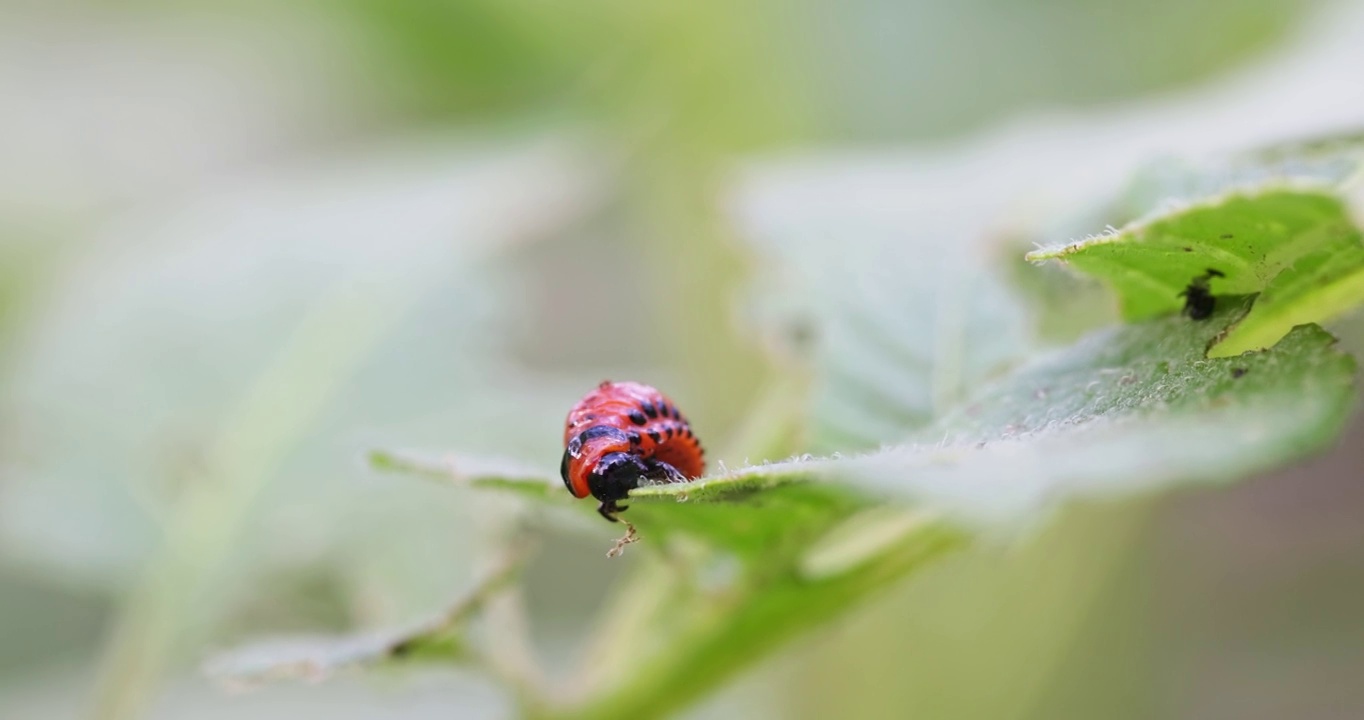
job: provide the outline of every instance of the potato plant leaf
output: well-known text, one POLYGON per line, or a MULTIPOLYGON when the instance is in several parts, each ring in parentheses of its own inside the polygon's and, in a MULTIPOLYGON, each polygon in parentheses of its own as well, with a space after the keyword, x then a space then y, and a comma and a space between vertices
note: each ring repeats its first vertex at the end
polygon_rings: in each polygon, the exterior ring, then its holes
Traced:
POLYGON ((1135 208, 1140 202, 1160 208, 1115 230, 1065 245, 1040 249, 1027 255, 1030 261, 1060 260, 1107 283, 1118 293, 1125 319, 1136 320, 1180 310, 1191 282, 1215 270, 1207 285, 1215 296, 1259 294, 1250 312, 1210 346, 1209 357, 1227 357, 1273 345, 1295 326, 1333 319, 1364 301, 1364 245, 1347 198, 1361 179, 1357 146, 1348 144, 1332 153, 1320 150, 1291 162, 1284 153, 1262 154, 1233 168, 1165 174, 1171 177, 1141 183, 1119 207, 1135 208))
POLYGON ((966 396, 973 387, 1023 361, 1036 348, 1027 307, 1007 281, 1008 272, 994 261, 991 220, 973 194, 943 189, 931 173, 887 172, 878 166, 867 171, 833 171, 818 165, 812 168, 775 168, 752 172, 736 193, 736 221, 761 258, 751 309, 758 330, 773 345, 813 369, 806 448, 813 452, 865 450, 906 438, 966 396))
POLYGON ((688 485, 656 486, 635 491, 636 505, 671 499, 748 501, 758 488, 797 481, 832 480, 977 524, 1026 520, 1036 511, 1075 496, 1116 496, 1181 481, 1233 479, 1281 463, 1329 443, 1340 430, 1353 404, 1354 359, 1334 347, 1334 338, 1316 326, 1300 327, 1272 349, 1224 359, 1203 358, 1203 347, 1244 309, 1233 305, 1205 323, 1171 316, 1093 333, 1070 348, 1052 353, 988 386, 909 442, 855 457, 802 460, 754 468, 688 485))
POLYGON ((369 453, 368 462, 372 469, 384 472, 418 475, 440 482, 484 488, 496 488, 554 502, 567 503, 572 499, 560 489, 561 482, 534 468, 509 459, 466 456, 447 456, 439 458, 406 452, 376 450, 369 453))

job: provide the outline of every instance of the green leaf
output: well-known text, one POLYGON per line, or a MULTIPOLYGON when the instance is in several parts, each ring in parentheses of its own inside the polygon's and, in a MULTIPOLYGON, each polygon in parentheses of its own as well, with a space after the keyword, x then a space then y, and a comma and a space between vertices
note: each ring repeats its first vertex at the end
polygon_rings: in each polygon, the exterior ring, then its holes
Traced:
POLYGON ((1361 235, 1356 227, 1336 226, 1337 239, 1302 257, 1289 269, 1279 274, 1262 289, 1250 314, 1240 323, 1232 327, 1209 352, 1212 357, 1227 357, 1246 351, 1270 346, 1280 338, 1287 329, 1313 322, 1325 322, 1336 318, 1364 303, 1364 247, 1360 246, 1361 235))
POLYGON ((755 321, 772 346, 812 367, 813 383, 807 449, 818 452, 866 449, 902 440, 965 397, 975 386, 1023 361, 1036 347, 1025 302, 1006 282, 1008 271, 992 247, 982 241, 993 229, 974 195, 918 185, 925 180, 875 172, 847 177, 803 170, 779 169, 755 175, 738 193, 738 221, 762 259, 752 308, 755 321))
POLYGON ((1191 282, 1213 269, 1221 274, 1208 282, 1214 296, 1259 294, 1250 312, 1210 346, 1209 357, 1226 357, 1271 346, 1297 325, 1331 320, 1364 301, 1364 244, 1339 189, 1357 180, 1359 165, 1356 154, 1339 150, 1336 144, 1300 150, 1304 154, 1290 163, 1286 148, 1240 167, 1167 174, 1185 179, 1183 185, 1170 179, 1140 182, 1123 204, 1129 209, 1141 203, 1178 206, 1127 224, 1120 230, 1028 254, 1031 261, 1061 260, 1106 282, 1118 293, 1125 318, 1134 320, 1177 311, 1191 282), (1276 165, 1258 165, 1274 158, 1276 165))
POLYGON ((1182 481, 1235 479, 1322 447, 1338 434, 1353 404, 1354 360, 1334 347, 1334 338, 1316 326, 1300 327, 1272 349, 1227 359, 1204 359, 1203 348, 1243 307, 1228 307, 1206 323, 1172 317, 1101 331, 1064 350, 1053 353, 986 388, 920 435, 920 440, 858 457, 796 461, 751 469, 687 485, 656 486, 635 491, 636 502, 685 499, 689 502, 719 501, 751 496, 756 488, 815 480, 834 480, 978 524, 1029 520, 1037 511, 1077 496, 1117 496, 1182 481))
MULTIPOLYGON (((623 518, 648 530, 648 541, 662 543, 672 536, 684 535, 704 540, 708 545, 733 553, 744 562, 771 567, 794 564, 810 539, 822 535, 849 516, 867 508, 871 502, 836 487, 796 483, 808 479, 808 473, 798 468, 795 472, 740 473, 672 485, 656 485, 635 490, 631 498, 637 501, 623 518), (653 502, 666 496, 668 503, 653 502)), ((378 470, 416 475, 461 486, 512 493, 531 501, 570 509, 597 519, 596 501, 575 499, 563 489, 561 482, 507 460, 459 458, 438 459, 411 454, 377 451, 370 453, 371 466, 378 470)))
MULTIPOLYGON (((636 490, 624 519, 638 525, 647 544, 665 553, 674 568, 690 569, 690 578, 659 601, 629 636, 633 649, 618 671, 598 671, 615 684, 583 706, 543 710, 544 718, 628 718, 682 707, 734 672, 803 630, 839 614, 857 600, 888 585, 894 579, 968 540, 962 530, 927 513, 888 512, 870 497, 834 485, 804 482, 812 477, 807 467, 790 472, 749 470, 734 475, 636 490)), ((574 499, 551 478, 530 476, 512 465, 486 461, 439 460, 376 451, 370 458, 376 468, 516 494, 529 501, 568 508, 596 517, 595 503, 574 499), (480 467, 488 468, 487 475, 465 474, 480 467)))
POLYGON ((560 482, 547 477, 541 472, 517 462, 501 458, 480 458, 463 455, 441 459, 404 452, 377 450, 368 453, 369 466, 377 471, 418 475, 442 482, 487 488, 502 489, 553 502, 567 503, 572 498, 558 489, 560 482))
MULTIPOLYGON (((689 704, 787 640, 844 612, 871 593, 887 588, 894 580, 963 545, 966 536, 945 524, 931 522, 902 524, 902 532, 882 534, 881 541, 857 556, 861 563, 817 557, 805 569, 788 566, 776 556, 764 574, 703 596, 681 595, 651 619, 655 628, 668 628, 672 641, 654 653, 637 652, 617 679, 620 684, 583 705, 543 714, 547 718, 620 719, 665 715, 689 704)), ((824 556, 829 554, 821 542, 814 544, 824 556)), ((832 535, 844 534, 840 527, 832 535)))

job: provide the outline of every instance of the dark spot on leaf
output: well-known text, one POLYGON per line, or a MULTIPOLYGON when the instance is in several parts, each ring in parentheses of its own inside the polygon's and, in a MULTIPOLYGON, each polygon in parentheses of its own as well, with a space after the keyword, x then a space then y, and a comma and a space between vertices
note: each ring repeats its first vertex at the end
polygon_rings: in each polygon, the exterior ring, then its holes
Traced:
POLYGON ((1225 233, 1221 235, 1220 234, 1220 239, 1233 239, 1234 235, 1230 233, 1225 233))
POLYGON ((813 344, 815 340, 815 330, 811 321, 807 318, 792 319, 784 329, 785 338, 792 350, 799 354, 808 350, 813 344))
POLYGON ((1191 247, 1184 247, 1183 250, 1185 252, 1193 252, 1193 248, 1191 247))
POLYGON ((1238 379, 1244 376, 1249 372, 1248 368, 1241 367, 1237 367, 1232 369, 1231 374, 1234 379, 1238 379))
POLYGON ((1210 267, 1205 274, 1195 277, 1179 295, 1185 298, 1185 304, 1181 313, 1194 320, 1204 320, 1212 316, 1215 309, 1215 298, 1211 292, 1209 285, 1213 277, 1226 277, 1222 272, 1210 267))

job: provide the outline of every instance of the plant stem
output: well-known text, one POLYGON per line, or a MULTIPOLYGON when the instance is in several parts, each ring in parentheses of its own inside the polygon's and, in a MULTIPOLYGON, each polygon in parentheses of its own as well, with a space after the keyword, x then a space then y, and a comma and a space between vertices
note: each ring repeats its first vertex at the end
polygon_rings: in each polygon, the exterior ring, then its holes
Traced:
POLYGON ((715 612, 703 614, 689 631, 676 633, 677 643, 638 663, 618 684, 575 708, 549 710, 533 716, 537 720, 637 720, 650 717, 661 717, 687 707, 768 654, 774 648, 844 611, 849 603, 859 601, 953 549, 963 546, 967 537, 959 531, 937 524, 922 529, 870 562, 843 575, 818 582, 795 582, 748 592, 715 612))

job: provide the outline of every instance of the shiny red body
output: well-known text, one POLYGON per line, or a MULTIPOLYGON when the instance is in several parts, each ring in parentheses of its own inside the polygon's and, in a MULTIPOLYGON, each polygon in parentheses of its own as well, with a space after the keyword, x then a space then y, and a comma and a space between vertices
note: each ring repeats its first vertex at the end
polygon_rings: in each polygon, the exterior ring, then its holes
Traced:
POLYGON ((621 508, 614 505, 643 480, 682 481, 697 478, 704 473, 704 451, 686 419, 668 397, 652 387, 638 383, 605 381, 579 401, 567 415, 564 439, 566 448, 560 471, 565 484, 574 497, 582 498, 591 495, 602 501, 601 513, 610 520, 621 508))

